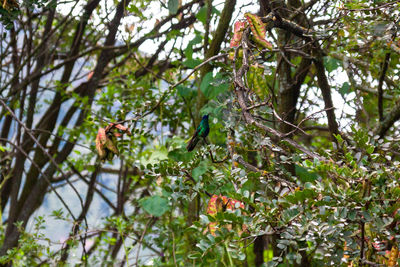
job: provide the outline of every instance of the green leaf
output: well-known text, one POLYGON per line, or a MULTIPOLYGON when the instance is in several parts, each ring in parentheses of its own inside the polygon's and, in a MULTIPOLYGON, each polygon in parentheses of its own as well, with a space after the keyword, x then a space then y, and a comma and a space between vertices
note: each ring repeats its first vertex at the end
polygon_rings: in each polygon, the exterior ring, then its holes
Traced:
POLYGON ((197 91, 192 89, 193 88, 182 86, 184 85, 179 85, 177 88, 178 94, 183 97, 185 98, 189 98, 193 96, 194 96, 197 91))
MULTIPOLYGON (((187 59, 192 59, 193 53, 193 48, 191 44, 189 43, 187 47, 186 48, 185 50, 184 48, 184 53, 187 59)), ((180 65, 180 62, 179 63, 180 65)))
POLYGON ((202 43, 203 38, 201 34, 197 32, 195 38, 193 39, 189 42, 192 46, 195 45, 202 43))
POLYGON ((178 10, 179 6, 179 0, 169 0, 168 3, 168 7, 170 14, 176 14, 178 10))
POLYGON ((348 82, 344 82, 342 86, 339 90, 339 93, 343 96, 349 93, 350 91, 350 86, 348 82))
POLYGON ((213 88, 213 90, 210 90, 208 97, 210 99, 214 99, 220 94, 226 92, 229 88, 229 83, 226 83, 222 81, 218 81, 215 83, 219 83, 218 85, 214 86, 209 86, 213 88))
POLYGON ((213 80, 213 76, 211 71, 204 76, 200 86, 200 88, 203 94, 207 97, 209 94, 211 81, 213 80))
POLYGON ((165 212, 169 210, 168 200, 165 198, 155 195, 156 196, 147 197, 139 201, 140 204, 143 209, 150 214, 157 217, 162 216, 165 212))
POLYGON ((193 46, 197 45, 198 44, 202 43, 203 39, 202 35, 198 33, 196 33, 196 36, 189 42, 187 46, 184 50, 184 53, 187 59, 192 59, 193 51, 193 46))
POLYGON ((334 58, 328 57, 324 57, 324 63, 325 67, 328 72, 331 72, 336 69, 340 66, 341 66, 341 61, 338 60, 334 58))
POLYGON ((185 60, 182 64, 187 67, 191 69, 195 68, 197 66, 202 63, 202 61, 197 59, 192 59, 188 58, 190 59, 185 60))
POLYGON ((131 12, 138 16, 143 20, 144 20, 148 19, 144 16, 142 11, 137 8, 135 3, 130 4, 127 8, 127 11, 131 12))
POLYGON ((207 5, 205 5, 201 8, 200 8, 199 12, 196 14, 196 18, 201 22, 204 24, 206 24, 207 16, 207 5))
POLYGON ((201 161, 199 165, 200 166, 198 166, 192 170, 192 175, 195 180, 198 181, 199 177, 205 173, 207 172, 208 166, 207 162, 205 161, 201 161))
POLYGON ((194 259, 201 258, 202 254, 198 252, 194 252, 196 253, 189 254, 188 257, 190 259, 194 259))
POLYGON ((372 154, 374 152, 375 148, 373 145, 369 145, 366 150, 366 151, 368 154, 372 154))
POLYGON ((249 179, 250 180, 248 180, 244 183, 243 183, 241 191, 244 192, 247 190, 251 192, 254 191, 255 191, 256 185, 254 181, 249 179))
POLYGON ((344 141, 342 137, 338 134, 336 135, 334 135, 338 142, 341 143, 344 141))
POLYGON ((200 88, 203 94, 209 99, 214 99, 220 94, 227 91, 229 88, 230 83, 229 82, 222 74, 218 73, 214 79, 211 72, 208 72, 204 77, 200 86, 200 88))
POLYGON ((356 219, 357 213, 355 210, 351 210, 348 214, 348 216, 347 216, 350 221, 354 221, 356 219))
POLYGON ((195 152, 187 152, 185 147, 180 149, 177 149, 173 150, 168 153, 168 158, 169 158, 177 162, 186 162, 190 161, 193 156, 195 152))
POLYGON ((301 181, 305 183, 306 182, 310 182, 315 181, 318 177, 318 175, 312 172, 310 172, 305 168, 298 165, 295 165, 295 168, 296 176, 300 178, 301 181))
POLYGON ((145 164, 151 163, 152 164, 158 163, 158 162, 163 160, 168 159, 168 153, 167 149, 163 146, 155 148, 151 153, 151 154, 150 158, 146 161, 145 158, 142 163, 145 164))

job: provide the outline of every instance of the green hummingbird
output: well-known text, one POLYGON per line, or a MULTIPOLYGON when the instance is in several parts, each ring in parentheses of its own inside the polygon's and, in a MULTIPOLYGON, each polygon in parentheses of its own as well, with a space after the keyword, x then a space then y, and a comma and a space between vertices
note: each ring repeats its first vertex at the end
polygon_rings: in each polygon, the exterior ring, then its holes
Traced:
POLYGON ((208 135, 210 130, 208 120, 209 115, 204 115, 201 120, 200 124, 197 128, 194 134, 190 140, 187 146, 187 149, 189 152, 193 150, 196 146, 201 136, 204 140, 208 135))

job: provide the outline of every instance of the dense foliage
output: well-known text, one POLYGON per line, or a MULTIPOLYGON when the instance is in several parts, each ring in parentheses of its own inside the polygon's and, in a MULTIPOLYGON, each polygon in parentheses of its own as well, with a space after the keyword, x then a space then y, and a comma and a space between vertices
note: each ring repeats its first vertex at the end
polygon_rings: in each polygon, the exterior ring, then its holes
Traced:
POLYGON ((0 264, 22 266, 72 264, 103 265, 210 266, 330 266, 398 265, 400 188, 400 162, 398 121, 400 117, 399 54, 400 1, 337 1, 301 0, 244 2, 240 1, 185 0, 57 1, 5 0, 0 8, 1 21, 0 138, 0 264), (208 115, 209 133, 200 122, 203 115, 208 115), (192 134, 197 143, 186 149, 192 134))

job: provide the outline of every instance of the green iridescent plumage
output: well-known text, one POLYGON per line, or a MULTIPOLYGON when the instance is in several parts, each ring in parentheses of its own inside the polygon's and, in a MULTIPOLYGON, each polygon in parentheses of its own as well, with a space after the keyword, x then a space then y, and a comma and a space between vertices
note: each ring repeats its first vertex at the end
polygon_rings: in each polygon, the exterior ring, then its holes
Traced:
POLYGON ((200 123, 200 124, 196 130, 196 131, 190 140, 187 146, 187 150, 190 151, 192 151, 196 146, 200 138, 206 138, 209 133, 210 128, 209 127, 208 119, 208 115, 204 115, 200 123))

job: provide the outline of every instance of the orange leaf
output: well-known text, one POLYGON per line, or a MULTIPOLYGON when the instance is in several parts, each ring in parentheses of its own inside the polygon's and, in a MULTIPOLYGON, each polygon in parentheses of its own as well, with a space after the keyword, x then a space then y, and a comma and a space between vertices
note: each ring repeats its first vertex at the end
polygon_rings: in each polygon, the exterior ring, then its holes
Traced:
POLYGON ((397 260, 399 251, 396 245, 394 244, 392 247, 391 251, 390 252, 388 263, 388 267, 397 266, 397 260))
POLYGON ((102 143, 100 139, 99 135, 97 135, 96 140, 96 149, 98 153, 99 157, 101 160, 105 158, 106 156, 106 152, 102 143))
POLYGON ((218 198, 218 196, 217 195, 213 195, 209 201, 208 204, 207 210, 207 214, 211 215, 215 215, 217 213, 217 209, 216 202, 218 198))
POLYGON ((94 72, 92 71, 88 73, 87 78, 88 82, 92 77, 94 72))

